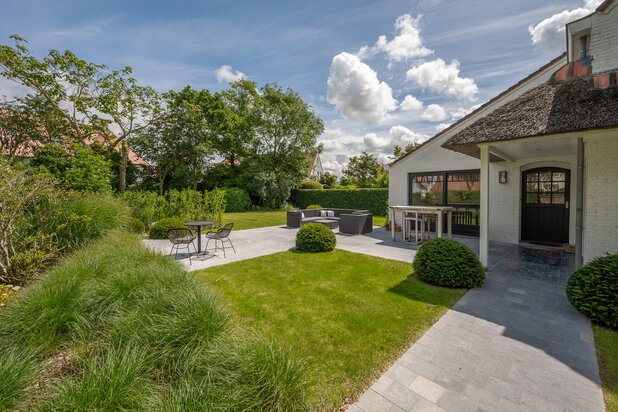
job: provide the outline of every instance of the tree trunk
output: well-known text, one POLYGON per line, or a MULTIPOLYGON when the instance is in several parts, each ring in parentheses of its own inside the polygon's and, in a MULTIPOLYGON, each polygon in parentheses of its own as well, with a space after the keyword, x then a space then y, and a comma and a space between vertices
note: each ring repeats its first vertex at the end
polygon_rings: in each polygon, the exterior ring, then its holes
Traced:
POLYGON ((161 176, 159 179, 159 195, 163 195, 164 191, 164 186, 165 176, 161 176))
POLYGON ((126 173, 128 161, 128 154, 129 150, 128 145, 124 140, 121 144, 121 157, 119 171, 119 184, 118 191, 121 195, 125 192, 126 188, 126 173))

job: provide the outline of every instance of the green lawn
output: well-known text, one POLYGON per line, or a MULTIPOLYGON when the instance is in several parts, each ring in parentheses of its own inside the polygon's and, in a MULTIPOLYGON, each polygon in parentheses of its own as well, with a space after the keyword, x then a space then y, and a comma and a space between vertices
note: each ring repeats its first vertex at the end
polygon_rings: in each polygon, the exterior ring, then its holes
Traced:
POLYGON ((292 345, 294 349, 309 357, 317 385, 313 402, 317 409, 332 410, 348 400, 353 400, 444 313, 455 302, 463 295, 464 291, 432 287, 410 276, 411 264, 337 250, 329 253, 313 254, 289 251, 211 268, 194 273, 198 280, 202 280, 221 293, 242 325, 252 326, 278 342, 292 345))
MULTIPOLYGON (((234 230, 239 230, 273 226, 280 226, 286 224, 286 211, 266 211, 262 212, 249 212, 229 213, 225 213, 223 219, 224 223, 234 222, 234 230)), ((387 217, 373 216, 373 224, 383 226, 387 217)))
POLYGON ((618 412, 618 332, 598 326, 594 326, 595 340, 599 359, 599 363, 607 412, 618 412))

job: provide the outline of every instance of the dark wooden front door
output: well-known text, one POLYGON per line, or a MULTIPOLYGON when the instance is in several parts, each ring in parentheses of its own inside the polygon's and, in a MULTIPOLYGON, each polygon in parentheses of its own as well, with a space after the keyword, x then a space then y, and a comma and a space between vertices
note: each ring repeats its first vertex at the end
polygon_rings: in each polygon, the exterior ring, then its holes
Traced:
POLYGON ((546 243, 567 243, 569 235, 569 193, 570 171, 566 169, 556 168, 539 168, 522 172, 522 240, 546 243))

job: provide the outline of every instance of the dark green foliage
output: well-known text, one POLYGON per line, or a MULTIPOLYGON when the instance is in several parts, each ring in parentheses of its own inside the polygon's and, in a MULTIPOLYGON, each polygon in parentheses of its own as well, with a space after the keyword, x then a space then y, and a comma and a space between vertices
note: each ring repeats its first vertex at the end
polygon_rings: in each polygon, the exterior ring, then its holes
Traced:
POLYGON ((121 225, 128 213, 126 205, 120 200, 110 194, 84 192, 65 194, 65 198, 50 211, 51 220, 47 230, 55 235, 59 248, 72 250, 80 246, 85 242, 100 237, 106 232, 121 225))
POLYGON ((110 162, 98 155, 92 150, 74 145, 74 154, 66 171, 64 177, 65 184, 70 189, 82 191, 90 191, 97 192, 111 190, 112 171, 110 162))
POLYGON ((130 216, 126 216, 123 220, 123 227, 125 227, 129 232, 137 234, 143 234, 145 231, 145 227, 144 223, 140 220, 134 217, 130 216))
POLYGON ((49 171, 54 177, 61 178, 69 166, 70 162, 70 158, 65 148, 64 148, 57 144, 51 143, 47 143, 43 147, 37 148, 31 161, 31 166, 43 167, 49 171))
POLYGON ((307 206, 306 209, 322 209, 322 206, 317 204, 314 204, 307 206))
POLYGON ((231 188, 225 188, 225 212, 243 212, 249 210, 251 204, 251 200, 246 190, 239 188, 233 187, 231 188))
POLYGON ((117 231, 75 253, 32 285, 0 311, 0 405, 9 409, 30 410, 19 403, 21 395, 31 388, 37 365, 58 353, 71 355, 71 367, 50 390, 39 393, 42 411, 187 410, 308 410, 307 397, 308 386, 303 360, 272 344, 241 333, 239 328, 231 324, 228 313, 210 291, 195 281, 173 260, 145 248, 137 236, 117 231))
POLYGON ((182 219, 174 217, 170 217, 168 218, 164 218, 154 223, 150 229, 149 234, 149 239, 167 239, 168 235, 169 229, 177 228, 181 228, 185 227, 182 219))
POLYGON ((435 238, 424 242, 418 251, 414 259, 413 266, 416 276, 423 281, 440 286, 458 288, 470 288, 479 287, 483 284, 485 275, 483 267, 477 257, 472 250, 462 243, 450 239, 440 238, 435 238))
POLYGON ((289 201, 301 210, 312 204, 319 204, 326 208, 338 208, 368 210, 375 215, 382 216, 387 214, 388 188, 376 188, 372 189, 341 189, 319 190, 293 190, 289 201))
POLYGON ((594 322, 616 329, 618 328, 618 254, 598 257, 575 271, 569 279, 566 290, 569 302, 594 322))
POLYGON ((298 250, 306 252, 326 252, 331 251, 335 248, 336 242, 336 237, 333 231, 324 225, 317 223, 309 223, 302 226, 299 230, 296 237, 296 246, 298 250))
POLYGON ((299 189, 306 189, 323 190, 323 187, 321 183, 317 181, 313 180, 304 180, 299 183, 299 189))

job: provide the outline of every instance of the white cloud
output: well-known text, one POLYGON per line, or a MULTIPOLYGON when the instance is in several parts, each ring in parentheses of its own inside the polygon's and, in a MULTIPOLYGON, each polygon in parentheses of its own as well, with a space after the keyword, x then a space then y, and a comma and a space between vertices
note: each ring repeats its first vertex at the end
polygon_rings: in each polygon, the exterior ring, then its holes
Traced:
POLYGON ((414 132, 406 127, 401 125, 397 125, 390 128, 389 133, 393 145, 397 144, 401 146, 407 145, 411 143, 420 143, 428 139, 429 136, 422 134, 414 132))
POLYGON ((378 123, 386 118, 389 113, 397 109, 398 103, 393 97, 392 89, 387 83, 379 80, 376 72, 354 55, 343 52, 333 58, 328 79, 328 87, 327 102, 335 105, 338 112, 346 119, 359 120, 368 124, 378 123))
POLYGON ((452 119, 457 120, 466 116, 482 106, 482 104, 477 104, 465 109, 467 108, 458 108, 450 112, 450 115, 452 119))
POLYGON ((451 126, 451 123, 438 123, 440 124, 436 125, 434 129, 437 131, 435 132, 440 132, 445 129, 451 126))
POLYGON ((459 76, 460 70, 458 60, 453 60, 450 64, 446 64, 444 60, 439 58, 432 61, 423 63, 408 70, 406 74, 406 79, 414 81, 423 87, 438 93, 460 99, 475 100, 479 92, 478 88, 474 80, 470 78, 463 78, 459 76))
POLYGON ((229 83, 240 80, 246 78, 246 75, 238 70, 234 71, 231 66, 227 65, 223 65, 214 71, 217 79, 219 83, 225 82, 229 83))
POLYGON ((444 109, 440 105, 436 104, 430 104, 425 110, 422 115, 422 119, 429 121, 437 122, 444 120, 448 117, 444 109))
POLYGON ((406 95, 404 99, 400 105, 400 109, 403 111, 414 111, 421 110, 423 107, 423 103, 412 95, 406 95))
POLYGON ((398 61, 427 56, 434 52, 430 49, 424 47, 420 32, 419 21, 421 16, 414 18, 408 14, 397 17, 395 24, 395 35, 393 39, 389 41, 385 35, 381 35, 373 47, 365 46, 361 47, 357 53, 357 56, 362 59, 372 56, 380 52, 385 52, 391 61, 398 61))
POLYGON ((595 8, 601 4, 603 0, 583 0, 583 7, 570 10, 565 10, 549 17, 534 25, 530 25, 528 28, 533 45, 538 49, 549 54, 558 54, 564 52, 566 47, 565 36, 566 24, 573 21, 588 15, 593 12, 595 8))

